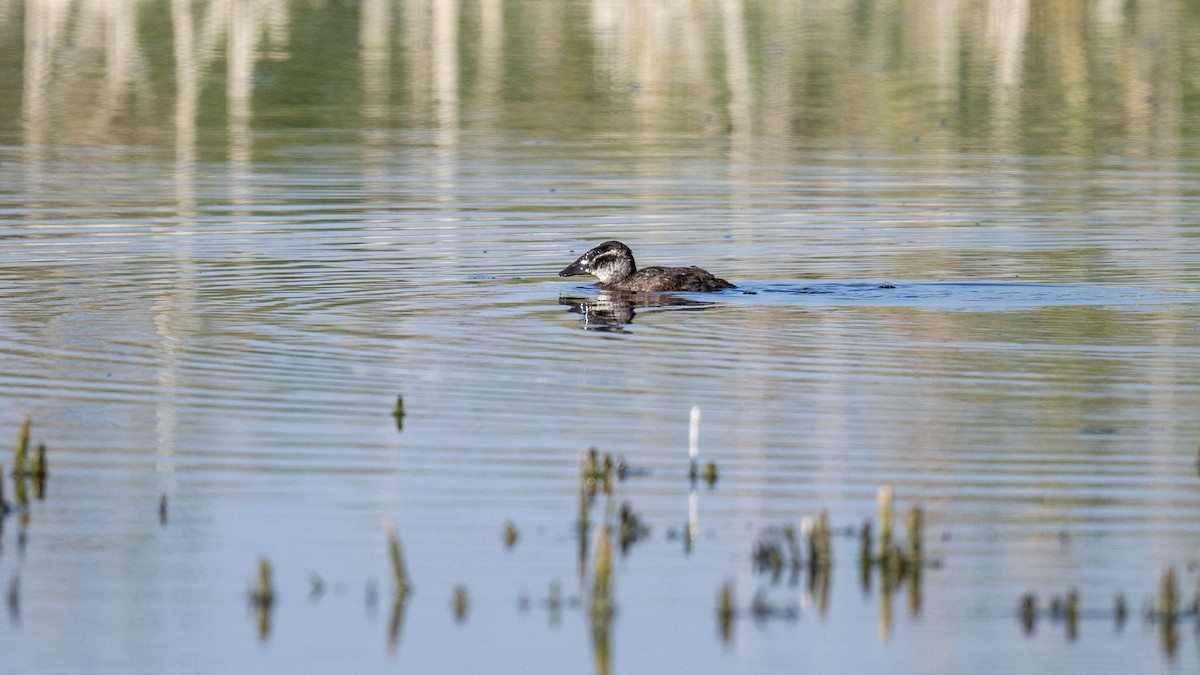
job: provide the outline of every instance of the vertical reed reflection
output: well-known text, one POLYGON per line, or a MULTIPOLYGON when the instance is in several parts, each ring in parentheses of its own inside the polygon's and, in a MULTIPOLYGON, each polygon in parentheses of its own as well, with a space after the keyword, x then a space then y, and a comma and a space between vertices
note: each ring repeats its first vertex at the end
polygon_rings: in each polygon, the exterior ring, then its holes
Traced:
POLYGON ((1016 137, 1020 113, 1021 90, 1020 85, 1029 12, 1028 0, 989 0, 983 33, 985 49, 990 53, 986 61, 992 64, 993 80, 992 84, 994 145, 1001 147, 1011 147, 1016 137))
POLYGON ((441 191, 438 199, 453 200, 458 170, 457 166, 459 115, 459 63, 458 59, 459 39, 459 15, 458 0, 433 0, 433 60, 437 156, 436 173, 437 184, 441 191))
POLYGON ((249 205, 251 201, 251 190, 249 184, 251 180, 251 94, 254 69, 254 47, 253 38, 255 31, 251 0, 227 0, 228 19, 227 24, 227 69, 226 96, 228 107, 227 131, 229 138, 228 161, 231 179, 232 201, 235 205, 249 205))
MULTIPOLYGON (((733 161, 780 146, 753 140, 781 135, 812 139, 869 136, 922 140, 952 149, 961 141, 983 149, 1088 152, 1101 140, 1125 137, 1138 141, 1134 151, 1156 152, 1187 131, 1186 103, 1198 87, 1186 64, 1200 57, 1186 37, 1196 19, 1175 0, 1128 5, 1111 0, 1036 5, 1026 0, 940 0, 926 5, 826 0, 805 4, 802 12, 786 0, 722 0, 714 4, 585 0, 564 4, 447 0, 369 0, 357 7, 358 49, 334 49, 334 37, 312 27, 345 8, 312 2, 294 17, 290 0, 205 0, 154 13, 155 3, 114 3, 101 0, 50 0, 25 4, 21 41, 21 137, 32 158, 46 141, 83 143, 174 136, 181 149, 195 144, 193 121, 205 110, 204 93, 215 64, 225 60, 223 117, 232 169, 249 157, 253 106, 286 106, 327 96, 329 81, 349 78, 362 96, 331 99, 321 121, 377 128, 395 118, 435 131, 440 163, 433 168, 437 184, 452 188, 462 119, 480 120, 484 125, 527 124, 527 102, 549 128, 618 130, 651 142, 676 131, 729 136, 733 161), (285 97, 255 97, 256 73, 264 60, 299 62, 285 97), (297 52, 282 49, 299 35, 309 41, 297 52), (392 49, 397 49, 403 68, 393 68, 392 49), (582 103, 595 114, 578 115, 582 103)), ((268 111, 276 119, 288 117, 285 107, 268 111)))
POLYGON ((191 3, 187 0, 171 0, 172 31, 174 36, 175 78, 176 87, 175 102, 175 168, 174 183, 177 216, 182 220, 193 219, 196 214, 195 179, 196 145, 197 135, 196 130, 199 93, 199 60, 196 51, 194 22, 191 3))
POLYGON ((502 102, 502 83, 504 55, 504 27, 503 0, 480 0, 480 29, 479 40, 480 44, 477 104, 488 110, 497 111, 502 102))
POLYGON ((362 109, 364 125, 370 129, 384 126, 390 111, 390 60, 389 56, 391 28, 391 0, 364 0, 361 7, 359 33, 363 102, 362 109))
POLYGON ((51 118, 49 112, 49 88, 54 76, 53 67, 54 61, 61 48, 59 38, 65 29, 70 7, 68 2, 29 3, 25 10, 24 70, 22 83, 22 125, 26 179, 30 193, 39 193, 44 177, 45 144, 51 128, 51 118))
POLYGON ((388 131, 391 108, 391 80, 390 37, 393 32, 391 0, 364 0, 359 19, 360 66, 363 95, 362 113, 363 137, 363 170, 367 199, 377 200, 386 203, 389 169, 390 147, 388 131))

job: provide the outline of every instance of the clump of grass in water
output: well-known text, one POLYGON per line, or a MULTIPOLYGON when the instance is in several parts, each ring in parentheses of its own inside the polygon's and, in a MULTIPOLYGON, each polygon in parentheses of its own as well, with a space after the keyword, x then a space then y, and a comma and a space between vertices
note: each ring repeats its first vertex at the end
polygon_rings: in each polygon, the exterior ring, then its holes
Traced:
MULTIPOLYGON (((1036 594, 1032 592, 1025 593, 1018 600, 1017 615, 1024 634, 1028 637, 1034 635, 1038 619, 1043 617, 1049 620, 1064 623, 1066 638, 1072 641, 1078 638, 1078 626, 1081 619, 1109 616, 1099 610, 1085 611, 1081 606, 1081 598, 1077 589, 1071 589, 1064 595, 1052 595, 1044 610, 1039 606, 1036 594)), ((1178 643, 1177 621, 1186 616, 1200 617, 1200 597, 1187 607, 1180 607, 1175 568, 1168 567, 1161 577, 1157 596, 1146 604, 1146 621, 1159 624, 1161 642, 1165 653, 1172 658, 1178 643)), ((1112 615, 1116 631, 1120 632, 1123 628, 1128 615, 1128 606, 1125 594, 1117 593, 1114 597, 1112 615)))
POLYGON ((859 532, 859 568, 861 585, 865 592, 870 592, 874 572, 878 568, 882 590, 880 628, 881 637, 886 640, 890 634, 893 593, 907 582, 909 611, 914 616, 920 613, 922 601, 922 571, 927 562, 924 557, 923 539, 924 525, 924 510, 918 505, 911 506, 907 514, 908 541, 906 545, 899 544, 894 532, 894 497, 892 488, 888 485, 881 485, 877 497, 880 528, 878 545, 873 539, 873 525, 870 520, 865 521, 859 532))
POLYGON ((582 478, 584 491, 588 494, 589 502, 599 488, 606 494, 612 494, 614 467, 614 462, 611 454, 607 453, 601 457, 597 448, 591 447, 584 456, 582 478))
POLYGON ((785 568, 790 567, 793 576, 790 583, 794 584, 803 565, 801 546, 794 526, 789 523, 780 528, 770 527, 764 530, 754 542, 751 559, 756 573, 771 572, 772 583, 778 583, 785 568))
POLYGON ((822 510, 815 524, 805 521, 804 526, 808 536, 809 546, 808 591, 811 596, 815 596, 819 612, 823 615, 828 610, 832 564, 832 554, 831 533, 828 522, 829 518, 827 510, 822 510))
POLYGON ((29 502, 27 480, 33 483, 35 495, 38 499, 43 499, 45 495, 45 482, 48 475, 45 444, 38 444, 31 461, 29 449, 31 439, 32 421, 31 417, 26 414, 19 429, 18 436, 14 452, 14 461, 11 475, 14 481, 17 503, 22 507, 27 506, 29 502))
POLYGON ((823 509, 818 516, 815 525, 809 530, 809 544, 810 568, 815 568, 819 570, 829 570, 832 566, 832 545, 828 511, 823 509))
MULTIPOLYGON (((893 523, 893 492, 890 486, 882 485, 878 493, 880 528, 879 544, 877 550, 872 540, 872 525, 870 521, 865 522, 860 531, 860 569, 864 590, 869 590, 873 568, 879 567, 885 592, 893 591, 906 580, 911 581, 914 587, 920 584, 921 569, 925 564, 923 548, 924 510, 918 505, 913 505, 907 515, 908 540, 906 548, 894 542, 893 523)), ((912 597, 914 613, 919 605, 919 596, 912 597)))
POLYGON ((626 554, 630 546, 640 540, 649 536, 649 528, 642 521, 639 515, 635 513, 628 502, 624 502, 620 508, 619 517, 619 537, 622 554, 626 554))

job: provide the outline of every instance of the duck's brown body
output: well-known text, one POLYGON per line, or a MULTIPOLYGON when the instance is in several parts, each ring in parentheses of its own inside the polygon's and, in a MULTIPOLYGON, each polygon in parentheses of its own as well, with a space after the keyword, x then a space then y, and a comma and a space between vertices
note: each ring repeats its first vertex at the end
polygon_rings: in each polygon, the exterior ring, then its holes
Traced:
POLYGON ((732 284, 698 267, 671 267, 653 266, 638 270, 631 251, 626 245, 617 241, 608 241, 590 250, 560 272, 560 276, 572 276, 582 274, 592 274, 599 279, 597 286, 602 290, 633 292, 653 292, 676 291, 707 292, 736 287, 732 284))

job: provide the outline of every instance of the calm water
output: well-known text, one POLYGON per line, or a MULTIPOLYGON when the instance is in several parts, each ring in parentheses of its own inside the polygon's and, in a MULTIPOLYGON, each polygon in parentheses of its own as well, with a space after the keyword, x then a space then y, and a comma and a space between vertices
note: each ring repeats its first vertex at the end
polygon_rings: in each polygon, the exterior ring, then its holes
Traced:
POLYGON ((50 455, 45 498, 4 519, 0 540, 0 656, 5 672, 794 672, 1002 672, 1193 671, 1200 663, 1193 616, 1172 637, 1142 615, 1166 566, 1175 566, 1187 599, 1197 586, 1200 497, 1200 126, 1196 3, 1068 3, 1053 11, 1018 2, 943 2, 934 10, 873 3, 728 2, 658 9, 620 3, 483 2, 475 3, 182 3, 0 2, 0 77, 20 93, 0 105, 0 435, 13 440, 26 413, 50 455), (623 457, 636 471, 589 510, 593 527, 626 501, 650 528, 615 564, 616 613, 607 644, 595 643, 586 607, 592 552, 581 570, 578 539, 580 454, 591 446, 623 457), (738 284, 738 290, 623 303, 556 272, 589 247, 611 237, 627 242, 643 264, 698 264, 738 284), (860 585, 857 539, 844 533, 876 515, 876 491, 892 485, 900 511, 925 506, 927 568, 893 595, 860 585), (836 533, 828 595, 754 571, 751 550, 765 528, 800 524, 827 509, 836 533), (1043 614, 1029 636, 1016 616, 1021 594, 1063 595, 1074 588, 1082 600, 1077 629, 1043 614), (416 589, 396 614, 384 531, 395 521, 416 589), (700 456, 720 469, 716 486, 693 489, 687 477, 689 410, 701 407, 700 456), (271 559, 277 600, 264 627, 246 599, 261 556, 271 559), (732 581, 739 613, 727 638, 718 631, 717 592, 732 581), (799 616, 754 618, 748 608, 757 593, 799 616), (679 538, 692 510, 697 530, 690 552, 679 538), (1112 617, 1116 593, 1131 607, 1123 628, 1112 617), (468 591, 467 615, 455 618, 455 587, 468 591), (565 598, 558 612, 546 605, 555 582, 565 598), (520 541, 505 549, 505 522, 517 525, 520 541), (391 414, 398 394, 405 399, 402 431, 391 414))

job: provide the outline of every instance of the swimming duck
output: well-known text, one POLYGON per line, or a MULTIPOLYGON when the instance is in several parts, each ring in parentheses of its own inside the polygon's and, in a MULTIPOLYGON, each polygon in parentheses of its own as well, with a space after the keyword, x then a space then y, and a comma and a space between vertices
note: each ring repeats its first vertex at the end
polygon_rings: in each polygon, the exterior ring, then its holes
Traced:
POLYGON ((691 291, 711 292, 736 286, 698 267, 671 267, 653 266, 638 270, 632 252, 625 244, 615 240, 605 242, 588 251, 558 274, 563 277, 585 274, 592 274, 598 278, 597 286, 603 290, 634 292, 691 291))

